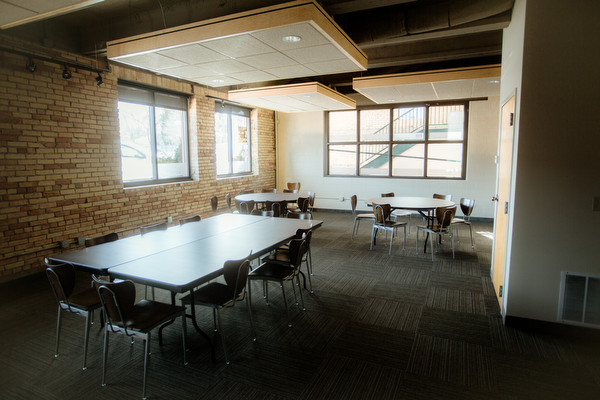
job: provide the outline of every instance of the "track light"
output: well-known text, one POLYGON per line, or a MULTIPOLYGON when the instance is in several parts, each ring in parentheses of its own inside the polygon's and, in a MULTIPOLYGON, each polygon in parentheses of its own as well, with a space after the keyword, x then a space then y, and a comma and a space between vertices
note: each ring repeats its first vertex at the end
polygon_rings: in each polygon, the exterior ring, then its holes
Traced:
POLYGON ((98 76, 95 78, 97 86, 99 86, 103 84, 103 82, 104 84, 103 79, 100 73, 100 72, 98 72, 98 76))
POLYGON ((64 68, 62 73, 62 77, 65 79, 70 79, 72 77, 71 73, 68 69, 66 65, 64 65, 64 68))
POLYGON ((36 71, 37 67, 33 59, 29 58, 27 63, 26 65, 26 69, 32 73, 36 71))

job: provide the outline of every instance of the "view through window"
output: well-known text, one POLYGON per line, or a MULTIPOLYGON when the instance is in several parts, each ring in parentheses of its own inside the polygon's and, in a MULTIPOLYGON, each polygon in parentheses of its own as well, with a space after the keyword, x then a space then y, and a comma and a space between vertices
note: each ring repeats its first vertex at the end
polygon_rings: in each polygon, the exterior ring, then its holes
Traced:
POLYGON ((249 109, 217 101, 215 104, 215 129, 217 176, 226 176, 247 174, 251 173, 251 143, 250 120, 250 111, 249 109))
POLYGON ((176 181, 189 178, 188 140, 187 129, 187 97, 181 95, 158 91, 147 88, 119 84, 119 100, 118 104, 121 145, 122 179, 126 186, 176 181))
POLYGON ((464 179, 466 168, 465 162, 468 103, 453 103, 455 104, 398 106, 371 108, 362 108, 357 110, 329 112, 327 118, 327 175, 336 176, 371 176, 411 178, 435 178, 464 179))

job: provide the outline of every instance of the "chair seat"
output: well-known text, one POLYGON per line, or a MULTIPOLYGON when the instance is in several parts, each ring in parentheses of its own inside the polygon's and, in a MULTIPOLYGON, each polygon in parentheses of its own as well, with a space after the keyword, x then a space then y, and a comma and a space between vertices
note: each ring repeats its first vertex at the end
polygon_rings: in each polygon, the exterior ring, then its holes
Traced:
MULTIPOLYGON (((233 300, 233 294, 230 288, 225 284, 217 282, 212 282, 195 290, 194 291, 194 303, 202 305, 218 306, 222 307, 233 300)), ((181 302, 184 304, 190 304, 190 295, 186 295, 181 298, 181 302)))
POLYGON ((452 224, 470 224, 471 222, 461 218, 454 218, 451 223, 452 224))
POLYGON ((383 223, 378 223, 377 226, 379 228, 393 228, 400 227, 408 224, 404 221, 386 221, 383 223))
POLYGON ((261 265, 249 273, 249 277, 257 278, 274 279, 279 279, 279 280, 294 276, 295 270, 293 267, 285 266, 281 264, 274 262, 266 262, 261 265))
POLYGON ((71 305, 81 310, 88 311, 94 310, 100 308, 101 304, 97 291, 91 287, 80 292, 72 294, 69 298, 71 305))
POLYGON ((142 332, 147 332, 161 324, 172 315, 185 312, 185 307, 162 303, 144 299, 134 305, 130 314, 132 317, 126 321, 127 328, 142 332))
POLYGON ((375 217, 373 213, 366 213, 362 214, 357 214, 355 217, 355 219, 368 219, 375 220, 375 217))

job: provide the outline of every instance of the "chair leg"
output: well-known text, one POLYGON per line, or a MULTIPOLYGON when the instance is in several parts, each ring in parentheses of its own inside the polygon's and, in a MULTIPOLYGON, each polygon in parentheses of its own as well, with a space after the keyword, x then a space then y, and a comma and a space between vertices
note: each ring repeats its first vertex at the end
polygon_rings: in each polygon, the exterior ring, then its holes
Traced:
POLYGON ((253 321, 251 306, 250 295, 250 287, 248 287, 248 294, 246 298, 246 300, 248 311, 251 327, 252 338, 256 343, 256 334, 253 321))
POLYGON ((89 337, 89 333, 91 322, 93 318, 93 309, 92 311, 88 311, 86 317, 86 322, 84 336, 84 346, 83 361, 83 365, 82 369, 85 370, 87 369, 86 363, 87 357, 87 352, 89 337))
POLYGON ((213 328, 214 332, 216 332, 220 329, 218 325, 217 318, 217 309, 215 308, 213 308, 213 328))
POLYGON ((143 399, 145 400, 146 398, 146 387, 147 379, 148 361, 150 353, 151 334, 149 331, 146 335, 145 340, 145 347, 144 360, 143 381, 143 386, 142 391, 143 399))
POLYGON ((430 241, 430 246, 431 250, 432 262, 434 259, 434 245, 433 234, 431 234, 429 235, 430 241))
MULTIPOLYGON (((393 240, 395 233, 393 228, 390 232, 390 238, 389 251, 389 255, 391 255, 392 246, 393 240)), ((387 229, 386 231, 386 236, 387 234, 387 229)))
MULTIPOLYGON (((306 311, 305 304, 304 306, 303 296, 300 284, 300 279, 299 275, 300 274, 296 275, 297 285, 299 289, 301 302, 301 306, 303 311, 306 311)), ((292 279, 292 285, 293 283, 293 277, 292 279)), ((310 276, 309 274, 309 278, 310 280, 310 276)))
POLYGON ((373 224, 371 239, 370 246, 370 250, 372 250, 375 236, 377 231, 377 228, 373 224))
POLYGON ((405 250, 406 249, 405 244, 406 246, 406 242, 407 234, 406 225, 404 225, 404 231, 403 246, 403 250, 405 250))
POLYGON ((351 237, 353 240, 356 231, 357 231, 360 221, 359 220, 355 218, 353 226, 352 237, 351 237))
POLYGON ((291 319, 290 319, 288 307, 287 302, 284 285, 282 281, 280 287, 281 285, 283 299, 284 305, 285 308, 288 321, 288 327, 292 327, 291 319))
POLYGON ((469 224, 470 236, 471 241, 472 249, 474 249, 474 244, 473 240, 472 227, 470 223, 469 224))
POLYGON ((216 311, 217 317, 218 330, 221 340, 224 353, 225 360, 227 365, 231 364, 228 358, 228 357, 226 345, 222 329, 222 323, 221 319, 220 310, 212 309, 216 311))
POLYGON ((58 348, 59 350, 59 345, 61 326, 61 312, 62 310, 59 304, 58 308, 57 317, 56 340, 55 345, 55 357, 56 359, 59 355, 58 348))
POLYGON ((181 316, 182 322, 182 332, 183 352, 183 359, 184 365, 188 365, 187 358, 187 331, 186 318, 185 311, 184 311, 181 316))
POLYGON ((311 268, 309 264, 309 252, 306 259, 305 258, 305 263, 307 267, 307 272, 309 283, 309 289, 310 293, 314 293, 312 285, 311 274, 312 276, 311 269, 311 268))
POLYGON ((454 235, 450 232, 451 245, 453 257, 453 259, 455 258, 454 241, 454 235))
POLYGON ((106 379, 105 381, 106 374, 107 360, 109 341, 109 325, 107 322, 104 329, 104 341, 103 350, 102 371, 102 380, 101 384, 102 386, 106 386, 106 379))

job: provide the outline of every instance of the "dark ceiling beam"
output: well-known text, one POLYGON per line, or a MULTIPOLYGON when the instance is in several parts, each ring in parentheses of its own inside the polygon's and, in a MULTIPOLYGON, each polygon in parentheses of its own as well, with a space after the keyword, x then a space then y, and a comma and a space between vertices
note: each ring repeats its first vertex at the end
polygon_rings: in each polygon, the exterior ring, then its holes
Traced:
POLYGON ((417 0, 353 0, 341 1, 331 0, 329 1, 323 1, 322 4, 328 13, 332 16, 370 9, 397 5, 415 2, 417 0))

